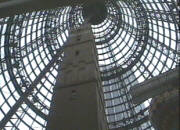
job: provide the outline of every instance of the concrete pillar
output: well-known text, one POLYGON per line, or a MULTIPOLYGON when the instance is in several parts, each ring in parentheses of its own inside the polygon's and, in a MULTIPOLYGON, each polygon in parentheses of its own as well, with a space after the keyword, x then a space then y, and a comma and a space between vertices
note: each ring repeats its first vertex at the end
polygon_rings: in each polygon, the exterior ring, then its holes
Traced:
POLYGON ((153 98, 152 97, 151 104, 149 110, 149 118, 153 126, 156 130, 179 130, 179 90, 177 89, 173 89, 175 90, 168 91, 153 98))
POLYGON ((136 104, 142 103, 144 101, 150 98, 152 98, 151 103, 149 109, 149 118, 153 126, 156 130, 179 130, 179 81, 179 67, 175 68, 157 76, 143 82, 131 88, 130 92, 132 96, 133 102, 136 104))
POLYGON ((53 96, 47 127, 48 130, 106 130, 107 128, 106 120, 105 116, 103 100, 103 92, 102 94, 100 75, 98 68, 97 59, 97 55, 95 47, 95 43, 91 29, 90 25, 84 23, 79 29, 75 29, 70 32, 70 37, 65 46, 64 51, 64 57, 63 61, 60 65, 60 70, 57 79, 56 85, 53 96))
POLYGON ((137 104, 138 104, 150 98, 152 98, 161 94, 167 91, 171 90, 175 88, 178 88, 180 84, 179 77, 179 67, 178 67, 164 73, 150 79, 136 85, 132 87, 131 86, 130 93, 131 95, 134 103, 137 104))

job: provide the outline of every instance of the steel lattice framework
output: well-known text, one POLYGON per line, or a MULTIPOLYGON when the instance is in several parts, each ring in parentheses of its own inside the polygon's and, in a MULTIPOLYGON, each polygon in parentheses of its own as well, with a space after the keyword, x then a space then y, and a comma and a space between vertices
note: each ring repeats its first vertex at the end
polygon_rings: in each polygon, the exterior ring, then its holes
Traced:
MULTIPOLYGON (((176 67, 179 61, 178 56, 180 52, 178 51, 179 35, 179 30, 178 26, 179 22, 177 1, 171 0, 112 0, 106 2, 107 12, 107 18, 100 24, 92 26, 98 53, 99 66, 101 71, 102 84, 105 97, 105 107, 109 128, 112 129, 122 127, 122 128, 138 130, 145 129, 153 129, 148 119, 148 111, 150 99, 141 104, 133 105, 129 91, 130 87, 176 67)), ((70 29, 79 27, 83 23, 82 10, 82 6, 78 5, 73 7, 62 7, 54 9, 28 13, 0 19, 0 122, 0 129, 10 129, 14 130, 23 129, 45 129, 47 117, 49 111, 53 90, 56 80, 58 65, 62 61, 63 53, 63 47, 67 42, 70 29)))

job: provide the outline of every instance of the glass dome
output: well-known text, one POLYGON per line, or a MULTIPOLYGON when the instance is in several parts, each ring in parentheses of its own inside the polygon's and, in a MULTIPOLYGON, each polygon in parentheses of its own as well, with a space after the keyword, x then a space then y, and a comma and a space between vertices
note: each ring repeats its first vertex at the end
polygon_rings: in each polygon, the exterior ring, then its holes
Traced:
MULTIPOLYGON (((110 0, 106 2, 107 16, 103 22, 97 25, 92 25, 92 29, 95 39, 98 55, 98 59, 101 76, 104 95, 105 107, 109 129, 120 128, 138 130, 153 129, 148 119, 148 111, 150 99, 140 104, 134 105, 129 91, 132 86, 165 72, 176 67, 178 63, 178 57, 179 53, 178 48, 179 27, 177 1, 171 0, 110 0)), ((69 30, 80 26, 84 21, 82 14, 82 6, 79 5, 71 7, 60 7, 55 9, 39 11, 12 16, 13 17, 0 18, 0 122, 0 127, 6 130, 31 129, 38 130, 46 128, 47 118, 49 111, 53 90, 55 84, 58 71, 58 64, 63 61, 63 47, 66 43, 69 36, 69 30)))

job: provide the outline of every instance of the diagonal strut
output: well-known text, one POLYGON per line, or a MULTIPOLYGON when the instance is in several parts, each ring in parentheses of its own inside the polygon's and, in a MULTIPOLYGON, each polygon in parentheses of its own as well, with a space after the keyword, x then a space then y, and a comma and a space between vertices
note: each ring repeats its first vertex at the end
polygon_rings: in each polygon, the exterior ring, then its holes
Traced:
MULTIPOLYGON (((37 78, 36 76, 36 78, 24 93, 17 101, 5 116, 1 121, 0 124, 0 130, 4 128, 7 123, 16 112, 18 109, 23 103, 24 102, 30 101, 27 98, 31 93, 33 90, 45 75, 50 69, 54 64, 55 63, 56 63, 63 52, 62 49, 63 51, 62 47, 61 49, 58 49, 57 52, 53 57, 53 58, 41 72, 37 78)), ((28 106, 28 103, 27 104, 28 106)))

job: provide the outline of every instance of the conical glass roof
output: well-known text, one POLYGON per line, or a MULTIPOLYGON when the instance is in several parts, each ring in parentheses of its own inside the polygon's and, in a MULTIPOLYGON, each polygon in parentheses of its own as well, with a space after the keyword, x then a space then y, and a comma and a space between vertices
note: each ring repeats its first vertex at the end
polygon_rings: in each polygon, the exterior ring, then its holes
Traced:
MULTIPOLYGON (((150 99, 141 104, 133 105, 129 90, 132 86, 165 72, 176 67, 178 63, 178 56, 180 52, 178 50, 179 34, 178 21, 179 17, 178 14, 177 1, 171 0, 110 0, 106 2, 107 16, 103 22, 97 25, 92 25, 93 34, 95 38, 99 64, 105 101, 105 108, 109 129, 119 128, 138 130, 153 129, 148 119, 148 111, 150 99)), ((31 129, 38 130, 46 128, 47 118, 49 111, 52 95, 55 84, 58 71, 59 62, 63 62, 63 47, 66 43, 69 36, 69 30, 79 27, 84 21, 82 14, 82 5, 78 5, 71 7, 60 7, 55 9, 39 11, 12 16, 13 17, 0 18, 0 122, 0 129, 11 130, 19 130, 31 129)))

